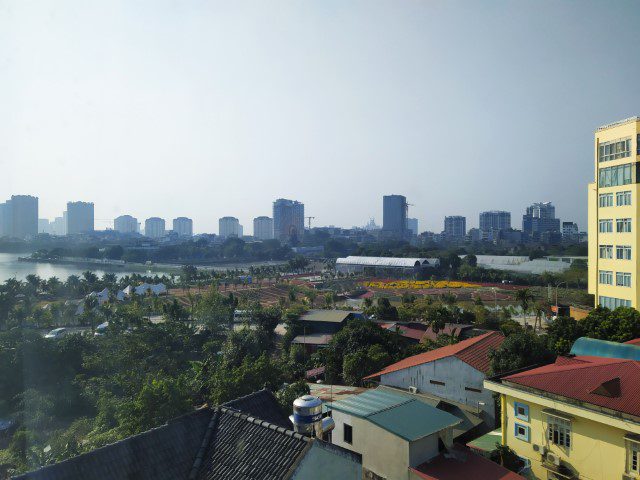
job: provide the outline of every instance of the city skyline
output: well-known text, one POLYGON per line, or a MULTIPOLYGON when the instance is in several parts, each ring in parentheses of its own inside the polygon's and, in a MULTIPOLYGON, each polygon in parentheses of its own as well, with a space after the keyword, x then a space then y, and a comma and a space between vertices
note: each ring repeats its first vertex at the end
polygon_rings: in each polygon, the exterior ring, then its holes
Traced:
POLYGON ((142 219, 160 215, 168 220, 185 214, 194 219, 195 232, 214 231, 218 218, 233 214, 246 226, 257 216, 268 215, 273 197, 298 198, 318 225, 361 226, 371 216, 382 222, 381 194, 400 191, 413 203, 408 215, 418 219, 422 230, 439 231, 444 215, 464 215, 473 229, 478 211, 501 208, 520 213, 533 202, 548 199, 558 205, 557 216, 586 226, 585 192, 568 186, 589 183, 592 133, 603 123, 632 116, 640 111, 637 81, 640 65, 633 61, 638 10, 629 2, 548 3, 518 2, 502 9, 471 3, 385 3, 347 6, 333 2, 305 6, 251 4, 210 4, 186 7, 167 3, 110 7, 70 1, 45 8, 26 2, 11 2, 0 20, 0 42, 8 47, 1 54, 0 102, 10 114, 0 117, 1 199, 16 193, 31 193, 40 197, 41 217, 59 217, 70 197, 95 202, 96 228, 104 228, 100 221, 128 213, 142 219), (616 24, 616 36, 593 26, 616 24), (348 191, 350 206, 344 209, 343 194, 348 191), (383 185, 385 191, 375 191, 370 185, 383 185), (604 70, 593 65, 613 65, 604 70))

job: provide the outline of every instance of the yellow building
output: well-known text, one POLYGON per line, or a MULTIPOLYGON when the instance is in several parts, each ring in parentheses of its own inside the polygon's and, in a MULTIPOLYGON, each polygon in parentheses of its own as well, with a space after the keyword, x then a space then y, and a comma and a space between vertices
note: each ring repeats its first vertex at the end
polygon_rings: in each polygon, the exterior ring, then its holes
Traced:
POLYGON ((500 394, 501 404, 501 440, 522 458, 529 461, 532 474, 539 479, 560 479, 623 480, 640 478, 640 362, 624 359, 589 357, 558 357, 557 363, 514 374, 484 381, 484 387, 500 394))
POLYGON ((601 127, 596 130, 594 150, 595 162, 595 181, 588 186, 589 272, 589 293, 595 294, 595 304, 611 308, 622 306, 640 307, 640 282, 638 282, 638 253, 640 234, 638 223, 639 214, 640 168, 638 163, 640 152, 640 117, 633 117, 601 127))

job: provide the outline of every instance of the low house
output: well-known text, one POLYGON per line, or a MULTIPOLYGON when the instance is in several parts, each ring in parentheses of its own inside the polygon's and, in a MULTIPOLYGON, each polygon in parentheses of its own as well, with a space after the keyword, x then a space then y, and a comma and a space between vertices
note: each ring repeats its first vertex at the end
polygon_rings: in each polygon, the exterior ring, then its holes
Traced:
POLYGON ((407 343, 419 343, 425 334, 427 329, 427 325, 416 322, 393 322, 391 323, 384 323, 380 324, 381 328, 396 333, 407 343))
POLYGON ((490 332, 485 334, 464 340, 457 343, 406 358, 366 377, 365 380, 378 380, 380 384, 423 392, 448 400, 461 403, 476 408, 478 412, 482 412, 487 424, 492 427, 495 422, 495 405, 492 392, 485 389, 482 384, 489 372, 490 365, 489 352, 498 348, 504 340, 504 336, 498 332, 490 332))
POLYGON ((364 478, 373 479, 390 479, 401 480, 410 478, 410 470, 439 455, 442 449, 453 447, 453 428, 461 422, 457 417, 413 398, 380 389, 375 389, 327 404, 336 427, 331 434, 331 443, 361 455, 364 478))
POLYGON ((557 357, 553 364, 492 378, 485 380, 485 388, 499 394, 501 405, 501 442, 529 461, 534 475, 538 478, 569 479, 587 478, 592 480, 633 479, 640 477, 640 362, 632 359, 590 356, 557 357))
POLYGON ((433 327, 429 326, 426 330, 421 340, 423 343, 427 340, 436 341, 439 335, 445 335, 453 337, 460 340, 473 336, 474 325, 464 324, 446 323, 444 328, 434 331, 433 327))
POLYGON ((349 320, 356 319, 362 319, 362 313, 345 310, 309 310, 294 322, 303 333, 297 336, 293 339, 292 343, 303 345, 307 353, 313 353, 319 349, 327 346, 335 333, 342 329, 349 320))
POLYGON ((204 408, 171 420, 167 424, 67 460, 15 477, 20 480, 74 480, 78 479, 109 480, 131 479, 144 480, 196 480, 233 479, 253 480, 304 479, 331 480, 337 479, 358 480, 362 478, 361 458, 349 451, 315 438, 306 437, 279 424, 260 419, 257 415, 272 416, 278 422, 285 418, 275 411, 273 395, 265 390, 216 408, 204 408), (249 409, 245 413, 238 409, 249 409))

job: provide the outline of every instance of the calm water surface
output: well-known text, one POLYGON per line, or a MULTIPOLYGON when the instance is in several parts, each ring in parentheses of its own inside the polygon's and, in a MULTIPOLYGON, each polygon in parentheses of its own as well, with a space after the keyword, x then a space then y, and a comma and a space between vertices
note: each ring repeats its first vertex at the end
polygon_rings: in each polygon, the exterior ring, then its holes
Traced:
MULTIPOLYGON (((92 270, 96 275, 100 276, 107 272, 114 272, 118 277, 133 273, 133 272, 116 268, 111 270, 103 268, 98 269, 90 268, 86 266, 82 267, 71 265, 65 265, 41 263, 19 262, 18 257, 30 255, 28 254, 0 253, 0 284, 8 279, 14 277, 20 280, 24 280, 28 274, 34 274, 46 279, 55 276, 64 281, 71 275, 80 275, 87 270, 92 270)), ((149 271, 148 274, 153 275, 162 275, 162 272, 153 272, 149 271)), ((145 273, 139 271, 135 273, 145 273)))

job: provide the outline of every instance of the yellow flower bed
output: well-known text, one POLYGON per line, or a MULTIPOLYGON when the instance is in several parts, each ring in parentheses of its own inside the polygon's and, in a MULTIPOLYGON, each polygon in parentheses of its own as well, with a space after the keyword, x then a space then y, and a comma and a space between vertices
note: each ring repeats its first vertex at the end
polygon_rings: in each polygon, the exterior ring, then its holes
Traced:
POLYGON ((375 281, 364 282, 362 286, 379 289, 400 290, 423 289, 440 289, 463 288, 469 288, 476 287, 477 285, 465 282, 457 281, 435 280, 437 281, 426 280, 422 281, 412 280, 400 280, 387 282, 375 281))

